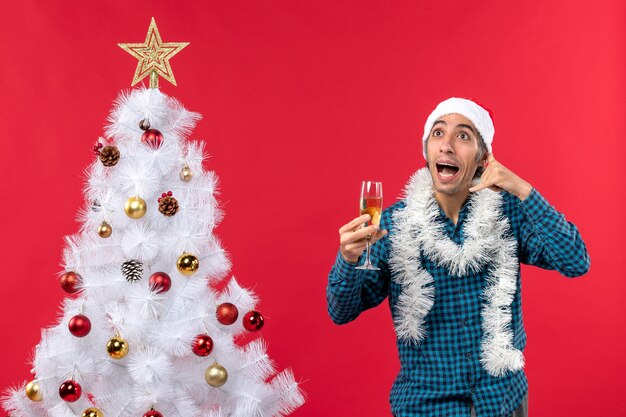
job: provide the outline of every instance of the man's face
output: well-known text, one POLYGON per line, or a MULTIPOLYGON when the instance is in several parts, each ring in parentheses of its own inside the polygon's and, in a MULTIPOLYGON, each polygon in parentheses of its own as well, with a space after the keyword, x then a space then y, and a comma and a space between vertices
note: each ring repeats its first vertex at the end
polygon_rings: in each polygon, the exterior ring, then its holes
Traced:
POLYGON ((479 148, 479 139, 476 129, 469 119, 459 114, 449 114, 439 118, 434 124, 429 135, 426 151, 429 168, 432 177, 435 190, 441 193, 452 195, 461 192, 466 192, 469 188, 478 165, 476 158, 479 148))

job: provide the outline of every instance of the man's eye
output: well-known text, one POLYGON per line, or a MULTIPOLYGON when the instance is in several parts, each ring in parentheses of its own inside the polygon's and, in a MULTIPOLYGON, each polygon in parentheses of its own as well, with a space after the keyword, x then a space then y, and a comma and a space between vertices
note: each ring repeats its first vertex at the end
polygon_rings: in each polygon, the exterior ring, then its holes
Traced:
POLYGON ((436 130, 433 132, 433 136, 441 136, 442 132, 440 130, 436 130))
POLYGON ((469 139, 469 136, 467 134, 463 133, 461 133, 460 136, 461 139, 465 140, 469 139))

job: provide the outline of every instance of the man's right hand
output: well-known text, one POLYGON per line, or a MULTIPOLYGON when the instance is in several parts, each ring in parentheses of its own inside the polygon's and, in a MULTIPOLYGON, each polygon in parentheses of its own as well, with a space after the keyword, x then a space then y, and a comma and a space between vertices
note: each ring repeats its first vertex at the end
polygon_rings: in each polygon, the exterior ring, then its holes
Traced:
POLYGON ((348 223, 344 225, 339 229, 340 241, 340 250, 343 257, 346 261, 354 264, 358 262, 359 257, 366 248, 366 237, 371 234, 371 238, 370 243, 372 244, 384 237, 387 233, 387 230, 380 231, 379 225, 372 225, 365 227, 361 227, 371 219, 369 214, 365 214, 352 220, 348 223))

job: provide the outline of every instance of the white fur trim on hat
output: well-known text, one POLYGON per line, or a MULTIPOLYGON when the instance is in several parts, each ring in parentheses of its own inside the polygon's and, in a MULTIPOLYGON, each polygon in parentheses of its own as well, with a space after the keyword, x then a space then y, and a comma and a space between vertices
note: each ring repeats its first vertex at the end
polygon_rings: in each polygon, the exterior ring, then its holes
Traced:
POLYGON ((425 159, 427 159, 426 146, 426 140, 435 122, 441 117, 445 115, 454 113, 459 114, 469 119, 476 128, 482 137, 490 154, 492 151, 492 143, 495 130, 493 123, 488 111, 479 105, 472 101, 467 99, 453 97, 439 103, 435 109, 427 119, 424 127, 423 142, 423 154, 425 159))

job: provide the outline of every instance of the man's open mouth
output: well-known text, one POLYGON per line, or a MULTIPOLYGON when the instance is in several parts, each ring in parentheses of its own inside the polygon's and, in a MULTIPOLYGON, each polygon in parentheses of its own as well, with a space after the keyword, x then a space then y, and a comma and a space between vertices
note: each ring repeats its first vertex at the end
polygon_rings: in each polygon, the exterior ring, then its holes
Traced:
POLYGON ((459 167, 451 163, 445 163, 441 162, 436 164, 436 166, 438 173, 440 177, 445 179, 454 177, 458 172, 459 171, 459 167))

